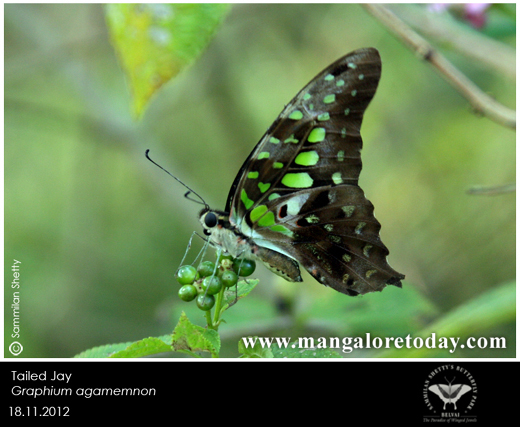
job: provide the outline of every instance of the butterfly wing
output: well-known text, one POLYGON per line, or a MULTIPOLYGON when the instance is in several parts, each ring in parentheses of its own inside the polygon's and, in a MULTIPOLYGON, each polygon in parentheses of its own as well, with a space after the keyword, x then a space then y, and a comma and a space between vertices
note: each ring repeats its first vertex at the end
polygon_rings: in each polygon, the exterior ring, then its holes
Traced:
POLYGON ((453 390, 450 396, 451 399, 453 403, 456 403, 460 398, 462 396, 471 390, 471 387, 465 384, 456 384, 452 386, 453 390))
POLYGON ((444 410, 447 403, 453 404, 455 409, 458 409, 456 404, 460 397, 470 391, 471 387, 467 385, 463 384, 446 385, 444 384, 436 384, 429 387, 429 390, 438 395, 440 399, 444 402, 444 410))
POLYGON ((429 387, 430 392, 431 391, 437 395, 438 395, 441 400, 445 403, 449 403, 450 402, 450 398, 448 390, 448 386, 440 384, 435 384, 429 387))
MULTIPOLYGON (((360 128, 364 112, 375 93, 381 74, 381 62, 377 49, 367 48, 355 51, 339 59, 315 77, 284 109, 257 145, 242 167, 231 188, 226 206, 232 226, 259 246, 271 250, 264 253, 280 253, 299 262, 321 283, 349 295, 354 295, 381 290, 388 284, 399 286, 404 276, 392 269, 385 261, 389 251, 379 238, 380 225, 373 215, 373 207, 357 184, 362 165, 360 154, 362 143, 360 128)), ((262 259, 272 266, 272 260, 262 259)))

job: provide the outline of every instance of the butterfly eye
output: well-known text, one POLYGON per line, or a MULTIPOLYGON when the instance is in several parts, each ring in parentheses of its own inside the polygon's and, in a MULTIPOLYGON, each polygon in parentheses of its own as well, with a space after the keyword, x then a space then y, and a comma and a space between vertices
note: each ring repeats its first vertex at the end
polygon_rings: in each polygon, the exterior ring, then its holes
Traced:
POLYGON ((208 228, 212 228, 216 226, 218 222, 217 216, 214 213, 210 212, 205 216, 204 220, 205 224, 208 228))

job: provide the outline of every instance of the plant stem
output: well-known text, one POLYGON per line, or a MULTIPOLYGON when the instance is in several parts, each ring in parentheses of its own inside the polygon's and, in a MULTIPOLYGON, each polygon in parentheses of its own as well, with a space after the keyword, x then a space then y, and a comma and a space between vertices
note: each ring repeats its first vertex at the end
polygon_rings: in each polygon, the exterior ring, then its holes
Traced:
POLYGON ((205 312, 207 323, 209 329, 216 329, 213 324, 211 316, 211 310, 209 310, 205 312))
POLYGON ((365 9, 381 22, 420 57, 427 61, 437 69, 445 79, 467 99, 475 111, 480 113, 499 124, 512 129, 516 129, 516 112, 504 106, 482 91, 423 38, 413 30, 399 18, 385 5, 365 4, 365 9))
POLYGON ((217 327, 214 329, 218 329, 218 326, 220 322, 220 314, 222 303, 223 297, 225 290, 225 286, 222 286, 222 288, 220 291, 217 296, 215 310, 214 319, 214 323, 217 327))
POLYGON ((510 194, 514 193, 516 189, 516 185, 514 183, 508 184, 498 186, 490 187, 486 187, 476 186, 467 190, 467 194, 477 195, 481 195, 492 196, 510 193, 510 194))

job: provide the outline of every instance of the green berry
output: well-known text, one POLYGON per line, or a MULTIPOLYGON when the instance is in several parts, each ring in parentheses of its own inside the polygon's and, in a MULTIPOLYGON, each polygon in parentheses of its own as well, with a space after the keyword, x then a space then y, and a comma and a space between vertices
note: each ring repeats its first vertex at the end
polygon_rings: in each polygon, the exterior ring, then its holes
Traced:
POLYGON ((176 278, 179 283, 184 285, 193 283, 196 277, 197 273, 197 271, 193 266, 189 265, 184 265, 179 268, 176 273, 176 278))
POLYGON ((233 257, 231 255, 227 254, 222 254, 218 257, 217 262, 218 263, 220 263, 224 260, 233 260, 233 257))
POLYGON ((209 261, 203 261, 198 267, 198 271, 202 277, 212 276, 215 270, 215 265, 213 262, 209 261))
POLYGON ((179 289, 179 290, 178 294, 180 299, 188 302, 194 300, 197 295, 198 294, 197 289, 194 285, 188 284, 183 286, 179 289))
POLYGON ((202 288, 206 291, 208 295, 214 295, 221 291, 222 286, 222 282, 220 278, 215 276, 207 276, 209 277, 205 277, 202 283, 202 288))
POLYGON ((255 270, 256 266, 256 262, 253 260, 246 259, 242 258, 244 259, 238 259, 234 260, 233 265, 233 269, 237 275, 244 277, 250 276, 255 270))
POLYGON ((228 288, 233 286, 237 284, 238 280, 238 277, 236 273, 232 271, 227 270, 222 273, 221 279, 223 286, 227 287, 228 288))
POLYGON ((211 310, 215 303, 215 297, 212 295, 207 295, 201 294, 196 298, 196 303, 199 309, 206 311, 211 310))

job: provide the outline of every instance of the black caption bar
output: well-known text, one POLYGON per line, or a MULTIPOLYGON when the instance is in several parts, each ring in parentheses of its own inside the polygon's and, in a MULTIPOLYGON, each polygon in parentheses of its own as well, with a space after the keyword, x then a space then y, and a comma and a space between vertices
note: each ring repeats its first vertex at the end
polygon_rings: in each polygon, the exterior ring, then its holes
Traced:
POLYGON ((380 361, 362 362, 330 359, 326 361, 249 361, 235 362, 151 361, 10 362, 2 362, 3 419, 51 418, 68 420, 114 420, 153 414, 170 415, 172 422, 182 415, 195 415, 194 422, 232 416, 240 411, 255 417, 268 416, 279 410, 282 417, 291 417, 293 422, 299 418, 299 410, 304 419, 310 410, 322 421, 339 417, 346 422, 349 418, 362 416, 365 421, 411 421, 416 424, 445 423, 476 423, 484 425, 516 415, 516 406, 504 403, 514 398, 519 364, 515 362, 461 362, 442 359, 438 361, 380 361))

